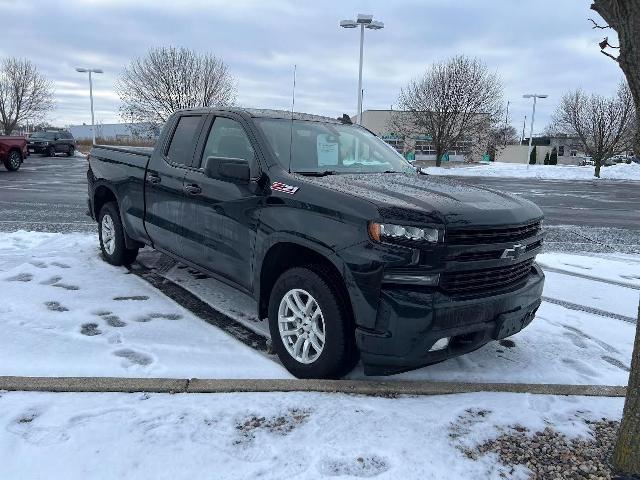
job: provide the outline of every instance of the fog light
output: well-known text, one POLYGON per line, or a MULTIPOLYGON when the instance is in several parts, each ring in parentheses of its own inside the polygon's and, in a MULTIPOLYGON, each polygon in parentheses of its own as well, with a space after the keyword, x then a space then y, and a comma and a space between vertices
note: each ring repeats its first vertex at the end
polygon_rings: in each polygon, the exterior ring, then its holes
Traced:
POLYGON ((430 349, 430 352, 442 350, 446 348, 448 348, 447 347, 449 343, 449 337, 438 339, 435 343, 430 349))

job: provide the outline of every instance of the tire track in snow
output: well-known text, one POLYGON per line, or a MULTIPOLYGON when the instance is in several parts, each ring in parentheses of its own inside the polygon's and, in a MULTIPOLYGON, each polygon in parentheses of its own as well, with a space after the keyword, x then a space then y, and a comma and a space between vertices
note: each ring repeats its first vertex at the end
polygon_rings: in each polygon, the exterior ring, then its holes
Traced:
POLYGON ((543 270, 545 271, 567 275, 586 279, 602 283, 605 283, 626 288, 632 288, 630 289, 640 290, 640 286, 633 284, 609 279, 605 279, 598 277, 594 276, 571 271, 552 267, 545 266, 544 264, 539 263, 543 270))
POLYGON ((637 323, 637 319, 623 315, 614 313, 599 309, 569 302, 562 300, 544 296, 542 298, 543 301, 561 306, 572 310, 581 311, 592 314, 624 321, 628 323, 635 324, 637 323))

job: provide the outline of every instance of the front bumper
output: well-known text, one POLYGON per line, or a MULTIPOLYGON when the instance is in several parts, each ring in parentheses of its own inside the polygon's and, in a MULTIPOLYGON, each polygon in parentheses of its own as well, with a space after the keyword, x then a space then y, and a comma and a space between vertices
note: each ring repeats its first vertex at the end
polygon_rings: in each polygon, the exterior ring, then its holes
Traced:
POLYGON ((27 145, 27 149, 29 153, 42 154, 47 154, 50 147, 51 146, 35 145, 27 145))
POLYGON ((528 325, 533 319, 540 304, 544 280, 542 271, 535 263, 525 282, 515 289, 483 297, 468 298, 448 296, 436 290, 430 292, 406 289, 382 289, 376 324, 384 327, 375 331, 360 327, 356 328, 356 340, 367 375, 389 375, 435 363, 470 352, 493 340, 512 335, 528 325), (449 344, 444 350, 429 351, 438 340, 446 337, 450 338, 449 344))

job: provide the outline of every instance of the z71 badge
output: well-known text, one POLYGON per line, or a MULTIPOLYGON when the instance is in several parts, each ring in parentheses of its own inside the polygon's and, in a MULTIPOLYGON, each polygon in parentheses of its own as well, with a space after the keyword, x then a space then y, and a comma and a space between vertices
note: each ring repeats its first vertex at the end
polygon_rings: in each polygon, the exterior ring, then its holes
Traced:
POLYGON ((280 182, 273 182, 271 186, 272 190, 278 191, 289 194, 293 195, 294 194, 298 191, 299 187, 295 186, 288 185, 280 182))

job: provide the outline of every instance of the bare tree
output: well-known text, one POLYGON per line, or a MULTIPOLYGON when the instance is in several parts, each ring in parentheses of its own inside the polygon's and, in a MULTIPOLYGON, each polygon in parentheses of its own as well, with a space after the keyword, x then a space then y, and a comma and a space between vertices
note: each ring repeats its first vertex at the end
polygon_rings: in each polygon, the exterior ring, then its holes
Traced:
MULTIPOLYGON (((634 123, 635 133, 634 150, 636 154, 640 154, 640 132, 638 123, 640 123, 640 0, 595 0, 591 6, 609 25, 601 26, 592 20, 595 28, 613 29, 617 33, 619 41, 617 48, 610 45, 606 36, 600 44, 600 48, 603 53, 616 61, 625 75, 635 103, 635 116, 634 123), (606 51, 609 47, 619 51, 617 57, 606 51)), ((640 304, 639 307, 635 341, 626 399, 620 431, 613 458, 614 468, 626 474, 640 476, 640 304)))
MULTIPOLYGON (((617 33, 619 45, 611 45, 607 35, 599 44, 602 53, 617 62, 626 77, 635 105, 635 116, 640 119, 640 0, 595 0, 590 7, 595 11, 606 21, 608 25, 600 25, 590 18, 594 29, 611 29, 617 33)), ((640 155, 640 130, 636 130, 634 144, 634 151, 640 155)))
POLYGON ((235 80, 222 60, 211 54, 200 54, 185 48, 163 47, 150 49, 145 57, 136 59, 126 68, 117 83, 116 88, 122 103, 121 114, 127 121, 146 122, 155 125, 165 122, 172 113, 180 109, 210 106, 227 106, 233 103, 236 97, 235 80))
POLYGON ((33 122, 39 120, 54 107, 52 84, 40 73, 35 65, 28 60, 15 58, 5 58, 0 61, 0 125, 5 134, 9 135, 16 128, 19 123, 33 122))
POLYGON ((623 81, 614 96, 610 98, 595 94, 589 95, 580 90, 568 93, 563 96, 553 116, 553 121, 557 128, 570 134, 577 136, 585 152, 593 158, 595 165, 594 176, 599 177, 601 167, 608 158, 626 151, 630 148, 633 142, 634 109, 633 100, 627 85, 623 81))
POLYGON ((511 145, 519 143, 519 137, 516 129, 511 125, 500 124, 492 127, 489 132, 488 138, 487 151, 491 158, 495 160, 500 152, 508 145, 511 145))
MULTIPOLYGON (((625 75, 635 104, 635 116, 634 123, 635 133, 634 150, 636 154, 640 154, 640 130, 638 126, 640 119, 640 0, 595 0, 591 6, 609 25, 601 26, 592 20, 594 28, 613 29, 618 35, 619 43, 618 47, 610 45, 607 36, 599 45, 602 53, 616 61, 625 75), (607 51, 608 47, 620 51, 616 57, 607 51)), ((613 458, 615 469, 628 474, 640 475, 640 306, 639 306, 636 336, 628 388, 620 431, 613 458)))
POLYGON ((456 56, 444 62, 433 64, 425 73, 422 78, 411 81, 401 92, 399 98, 399 106, 410 113, 411 120, 416 130, 431 136, 436 155, 436 165, 440 167, 442 155, 455 146, 456 142, 487 133, 491 125, 496 124, 499 120, 503 109, 502 98, 502 85, 497 75, 488 71, 487 67, 480 60, 463 56, 456 56))

